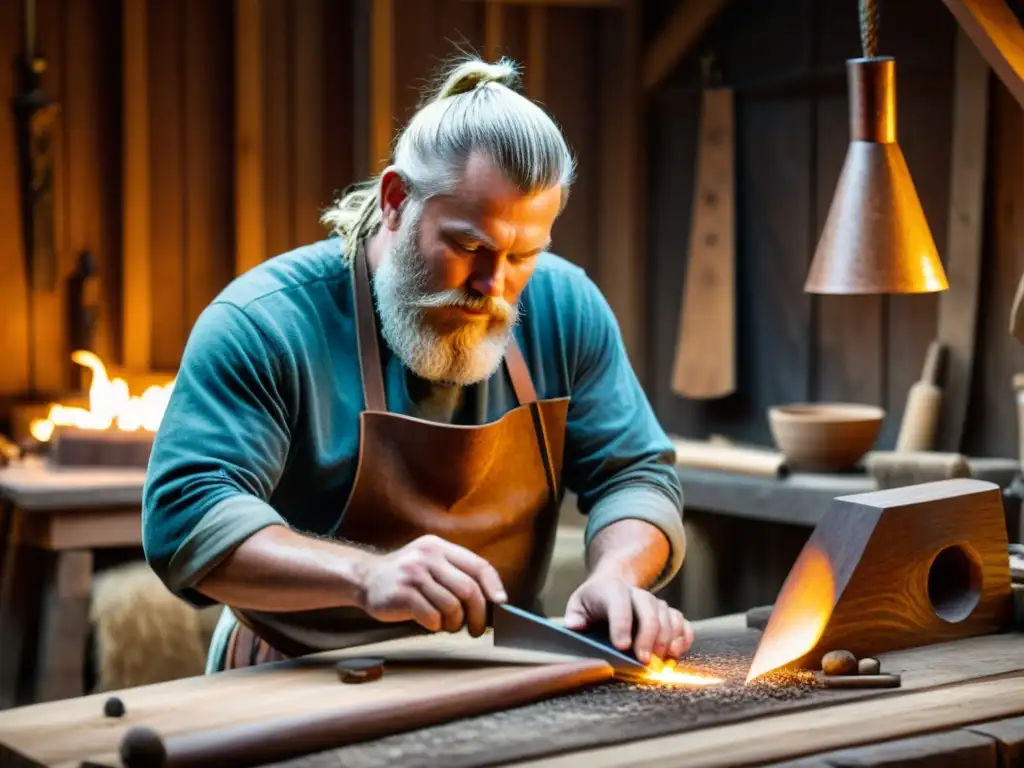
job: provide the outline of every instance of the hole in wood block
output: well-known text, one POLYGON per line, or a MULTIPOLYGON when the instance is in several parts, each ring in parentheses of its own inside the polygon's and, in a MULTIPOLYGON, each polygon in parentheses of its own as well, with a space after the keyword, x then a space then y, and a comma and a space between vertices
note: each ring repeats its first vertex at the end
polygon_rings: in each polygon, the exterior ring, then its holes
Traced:
POLYGON ((980 561, 976 553, 968 546, 959 544, 944 548, 936 556, 929 567, 928 580, 928 596, 936 615, 946 622, 955 623, 966 619, 978 604, 981 593, 982 570, 980 561))

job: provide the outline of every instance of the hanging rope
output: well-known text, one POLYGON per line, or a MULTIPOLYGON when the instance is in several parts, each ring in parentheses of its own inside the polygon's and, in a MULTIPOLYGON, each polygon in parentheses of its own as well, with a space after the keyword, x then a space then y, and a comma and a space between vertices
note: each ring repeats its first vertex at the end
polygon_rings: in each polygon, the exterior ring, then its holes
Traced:
POLYGON ((860 16, 860 29, 863 54, 865 58, 874 58, 877 54, 879 21, 877 0, 859 0, 860 16))

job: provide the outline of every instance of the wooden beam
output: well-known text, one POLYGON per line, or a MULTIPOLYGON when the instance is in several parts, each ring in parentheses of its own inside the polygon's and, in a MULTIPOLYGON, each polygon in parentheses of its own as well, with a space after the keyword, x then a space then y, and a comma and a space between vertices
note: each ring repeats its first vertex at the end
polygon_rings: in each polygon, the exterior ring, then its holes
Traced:
POLYGON ((375 173, 382 171, 390 160, 395 107, 394 18, 394 0, 372 0, 371 11, 371 43, 370 58, 371 62, 370 109, 370 159, 371 171, 375 173))
POLYGON ((964 433, 974 368, 979 285, 981 277, 986 162, 989 104, 989 67, 964 31, 958 31, 956 44, 951 171, 950 175, 946 267, 950 288, 939 295, 938 339, 947 349, 947 359, 936 439, 935 450, 959 453, 964 433))
POLYGON ((495 62, 500 58, 504 39, 504 20, 505 14, 502 0, 489 0, 485 6, 484 15, 484 43, 485 59, 490 62, 495 62))
POLYGON ((644 55, 643 70, 643 87, 645 91, 650 91, 657 87, 671 72, 677 63, 681 60, 727 4, 729 0, 681 0, 680 4, 644 55))
POLYGON ((148 35, 147 4, 136 0, 123 0, 124 23, 124 182, 122 272, 121 340, 123 347, 124 367, 136 371, 149 371, 152 365, 150 346, 150 330, 153 323, 153 308, 150 302, 150 225, 150 59, 147 48, 148 35))
POLYGON ((326 10, 325 0, 303 0, 290 8, 294 19, 293 54, 291 93, 294 124, 292 133, 293 149, 293 238, 296 245, 316 241, 324 235, 318 220, 318 211, 331 201, 322 196, 326 187, 325 106, 325 73, 326 57, 324 29, 326 10))
POLYGON ((235 143, 236 165, 236 239, 235 274, 240 275, 263 261, 265 256, 264 174, 263 85, 263 0, 236 0, 235 7, 236 92, 235 143))
MULTIPOLYGON (((560 7, 583 8, 614 8, 622 5, 625 0, 501 0, 502 4, 527 7, 560 7)), ((464 2, 485 2, 489 3, 493 0, 464 0, 464 2)))
MULTIPOLYGON (((22 234, 21 203, 22 188, 13 175, 0 184, 0 231, 7 231, 0 257, 0 307, 0 347, 4 352, 4 360, 0 367, 0 393, 20 396, 32 388, 30 354, 31 328, 30 324, 29 277, 22 234)), ((8 76, 0 80, 0 100, 5 106, 0 112, 0 135, 6 137, 0 143, 0 166, 12 174, 18 166, 18 147, 13 138, 16 134, 16 115, 9 105, 17 92, 15 78, 8 76)), ((0 8, 0 54, 10 63, 21 50, 20 31, 22 27, 23 4, 3 3, 0 8)), ((0 401, 0 417, 6 417, 8 411, 0 401)))
POLYGON ((963 30, 977 47, 979 51, 1019 104, 1024 108, 1024 28, 1005 0, 943 0, 963 30))
POLYGON ((546 66, 547 32, 547 8, 538 6, 529 8, 527 18, 527 62, 525 76, 525 84, 528 97, 534 101, 543 103, 546 97, 546 83, 547 79, 546 66))
POLYGON ((643 380, 645 372, 644 330, 646 326, 644 284, 647 265, 643 246, 643 182, 641 157, 642 115, 639 93, 641 34, 641 0, 630 0, 621 10, 603 19, 601 53, 600 188, 597 281, 618 320, 624 343, 635 372, 643 380))

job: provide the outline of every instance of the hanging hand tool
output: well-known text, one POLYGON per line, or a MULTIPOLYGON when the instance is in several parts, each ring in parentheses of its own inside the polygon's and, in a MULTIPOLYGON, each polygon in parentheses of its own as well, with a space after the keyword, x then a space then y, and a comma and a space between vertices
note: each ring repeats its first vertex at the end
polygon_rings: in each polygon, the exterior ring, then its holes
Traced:
POLYGON ((692 207, 689 256, 681 308, 672 382, 672 390, 683 397, 697 399, 721 398, 735 392, 735 265, 734 242, 734 111, 732 90, 718 85, 719 77, 712 57, 703 60, 705 87, 702 94, 695 190, 692 207))
POLYGON ((46 59, 38 54, 36 46, 36 0, 25 0, 24 40, 25 52, 21 63, 22 89, 12 102, 16 113, 22 208, 22 226, 28 270, 32 287, 39 291, 54 291, 57 283, 57 263, 54 216, 54 129, 59 107, 40 88, 40 79, 47 67, 46 59))

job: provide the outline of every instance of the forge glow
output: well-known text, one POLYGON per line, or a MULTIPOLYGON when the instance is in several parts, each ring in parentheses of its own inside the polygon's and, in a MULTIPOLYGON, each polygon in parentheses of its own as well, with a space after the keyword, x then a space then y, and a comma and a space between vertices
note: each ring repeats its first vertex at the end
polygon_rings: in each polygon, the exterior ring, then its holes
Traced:
POLYGON ((664 662, 657 658, 653 658, 644 676, 644 680, 667 685, 698 686, 708 686, 720 684, 724 681, 720 678, 685 670, 677 669, 677 661, 670 659, 664 662))
POLYGON ((771 616, 754 656, 746 683, 798 659, 812 649, 821 637, 831 616, 834 605, 835 591, 834 574, 827 556, 815 546, 808 546, 801 554, 794 566, 772 611, 771 616))
POLYGON ((49 441, 57 427, 74 427, 79 429, 106 430, 114 427, 123 431, 133 431, 141 429, 152 432, 156 432, 164 413, 174 384, 173 380, 163 386, 155 385, 149 387, 140 395, 132 395, 125 380, 120 378, 109 379, 105 365, 98 355, 86 350, 75 350, 70 357, 74 362, 91 370, 92 378, 88 394, 90 407, 84 408, 52 404, 46 419, 34 419, 30 425, 30 434, 38 441, 44 443, 49 441))

